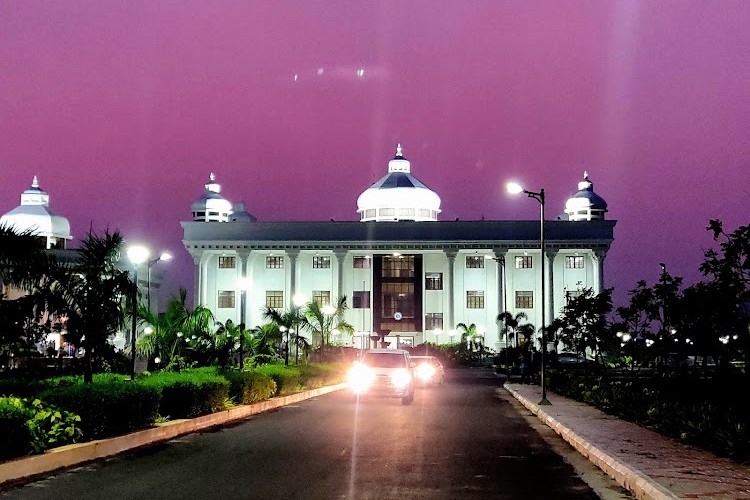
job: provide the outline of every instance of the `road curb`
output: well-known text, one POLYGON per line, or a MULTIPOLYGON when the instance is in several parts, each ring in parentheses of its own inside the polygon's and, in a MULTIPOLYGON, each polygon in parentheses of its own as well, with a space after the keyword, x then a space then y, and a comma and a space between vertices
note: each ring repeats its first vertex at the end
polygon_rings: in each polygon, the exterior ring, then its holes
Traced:
POLYGON ((543 422, 552 429, 586 458, 601 469, 619 484, 629 490, 638 500, 671 500, 679 497, 643 473, 603 451, 570 429, 542 410, 538 405, 533 403, 506 384, 504 388, 543 422))
POLYGON ((347 384, 337 384, 298 393, 289 396, 277 397, 259 403, 238 406, 230 409, 192 419, 175 420, 151 428, 112 438, 74 444, 52 449, 40 455, 31 456, 0 463, 0 485, 70 467, 94 460, 112 456, 136 448, 172 439, 179 436, 244 419, 250 416, 343 389, 347 384))

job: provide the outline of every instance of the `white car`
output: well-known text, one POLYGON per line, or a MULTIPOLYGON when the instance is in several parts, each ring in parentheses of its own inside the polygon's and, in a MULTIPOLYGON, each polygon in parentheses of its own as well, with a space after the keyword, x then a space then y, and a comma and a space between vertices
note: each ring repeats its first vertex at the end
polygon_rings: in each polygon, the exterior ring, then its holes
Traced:
POLYGON ((416 363, 415 373, 418 383, 422 385, 443 385, 445 373, 443 365, 435 356, 412 356, 412 360, 416 363))
POLYGON ((395 397, 401 398, 402 404, 408 405, 413 401, 416 382, 415 381, 414 363, 408 351, 395 349, 372 349, 365 352, 361 360, 356 361, 349 374, 349 387, 353 394, 357 396, 395 397))

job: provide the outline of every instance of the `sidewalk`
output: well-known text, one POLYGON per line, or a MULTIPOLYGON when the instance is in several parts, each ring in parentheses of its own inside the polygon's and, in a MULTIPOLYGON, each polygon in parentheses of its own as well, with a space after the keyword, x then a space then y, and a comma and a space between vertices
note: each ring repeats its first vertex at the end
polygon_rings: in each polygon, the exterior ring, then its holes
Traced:
POLYGON ((697 499, 750 499, 750 468, 683 444, 637 425, 606 414, 588 405, 548 392, 549 406, 538 406, 541 396, 540 386, 511 383, 504 387, 531 411, 585 456, 640 499, 663 499, 674 498, 697 499))

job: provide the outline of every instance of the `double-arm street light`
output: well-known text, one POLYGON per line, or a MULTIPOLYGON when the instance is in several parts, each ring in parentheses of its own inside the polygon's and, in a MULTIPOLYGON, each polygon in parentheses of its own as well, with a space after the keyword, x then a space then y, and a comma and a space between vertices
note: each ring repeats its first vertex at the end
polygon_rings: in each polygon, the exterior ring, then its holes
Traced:
POLYGON ((522 193, 536 200, 540 203, 540 238, 541 260, 541 326, 542 338, 541 361, 541 377, 542 399, 539 404, 546 405, 550 404, 546 396, 545 357, 547 346, 546 340, 545 313, 545 308, 546 296, 545 291, 546 287, 545 282, 545 245, 544 232, 545 210, 545 193, 543 188, 536 192, 525 190, 520 184, 513 182, 508 182, 507 187, 508 193, 516 195, 522 193))
POLYGON ((151 306, 150 296, 151 282, 151 267, 158 262, 163 261, 168 261, 172 259, 172 255, 167 252, 162 252, 158 258, 152 259, 148 261, 147 270, 147 305, 150 312, 151 306))
POLYGON ((135 381, 136 349, 137 319, 138 315, 137 311, 138 305, 138 267, 148 261, 150 252, 148 248, 140 245, 135 245, 128 248, 126 253, 133 267, 134 272, 133 277, 132 314, 131 347, 131 380, 135 381))

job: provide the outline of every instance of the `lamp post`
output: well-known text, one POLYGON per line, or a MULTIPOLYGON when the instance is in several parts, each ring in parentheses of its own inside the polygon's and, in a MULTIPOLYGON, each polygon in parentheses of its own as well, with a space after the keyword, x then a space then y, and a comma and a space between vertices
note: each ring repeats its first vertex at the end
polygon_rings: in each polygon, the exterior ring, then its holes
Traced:
MULTIPOLYGON (((321 312, 326 315, 332 323, 332 316, 336 313, 337 309, 330 304, 327 304, 322 307, 321 312)), ((325 345, 325 336, 326 332, 322 331, 321 347, 325 345)), ((328 325, 320 325, 326 327, 322 330, 328 330, 328 325)))
POLYGON ((282 325, 278 328, 282 334, 282 339, 285 333, 286 337, 286 343, 284 351, 285 365, 288 366, 289 358, 288 354, 289 352, 289 330, 286 326, 282 325))
POLYGON ((239 327, 240 331, 239 348, 239 370, 242 371, 243 367, 243 348, 245 327, 246 305, 246 294, 250 284, 249 278, 244 277, 237 278, 237 283, 240 293, 240 318, 239 327))
POLYGON ((298 364, 298 358, 299 336, 299 324, 301 320, 301 309, 303 305, 307 302, 307 297, 299 293, 294 295, 293 299, 293 303, 297 309, 297 315, 295 321, 295 364, 298 364))
POLYGON ((542 399, 539 404, 546 405, 550 404, 546 396, 545 357, 546 348, 545 307, 546 297, 545 290, 546 286, 545 281, 545 242, 544 238, 545 200, 545 193, 543 188, 536 192, 525 190, 520 184, 513 182, 507 183, 507 191, 511 194, 526 194, 527 196, 536 200, 540 203, 540 238, 541 260, 541 326, 542 338, 541 361, 541 377, 542 399))
POLYGON ((147 247, 135 245, 128 248, 127 253, 128 258, 133 266, 134 274, 132 304, 133 309, 132 314, 131 345, 131 380, 135 381, 136 347, 137 321, 138 293, 138 266, 147 261, 150 253, 147 247))
POLYGON ((147 270, 147 306, 150 312, 150 299, 151 267, 158 262, 163 261, 168 261, 172 259, 172 255, 167 252, 162 252, 158 258, 154 259, 148 261, 147 270))

